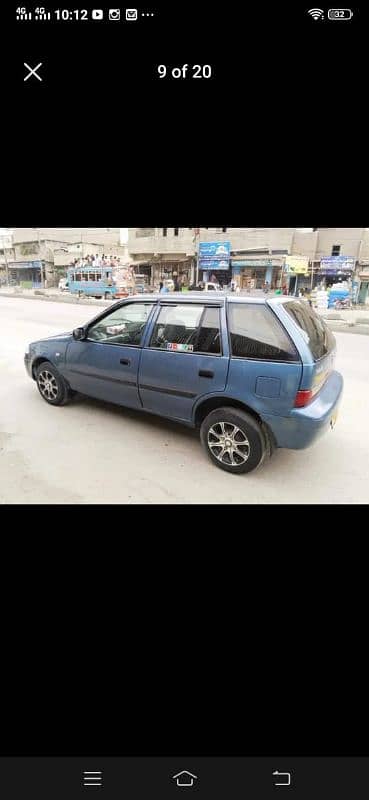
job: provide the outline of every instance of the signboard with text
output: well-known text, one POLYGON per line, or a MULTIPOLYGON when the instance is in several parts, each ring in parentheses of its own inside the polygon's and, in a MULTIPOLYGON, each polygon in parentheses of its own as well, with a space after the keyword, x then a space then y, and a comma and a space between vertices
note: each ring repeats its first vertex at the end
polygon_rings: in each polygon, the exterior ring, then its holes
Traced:
POLYGON ((305 257, 301 256, 285 256, 285 272, 292 274, 307 274, 309 265, 309 259, 305 257))
POLYGON ((199 258, 199 268, 205 270, 229 270, 229 259, 209 259, 199 258))
POLYGON ((320 265, 320 270, 327 273, 334 274, 337 272, 352 271, 355 269, 355 258, 351 257, 341 256, 334 256, 332 257, 325 257, 321 258, 320 265))
POLYGON ((9 268, 14 269, 41 269, 42 262, 38 260, 34 260, 36 261, 21 261, 17 262, 17 261, 8 262, 8 264, 9 268))
POLYGON ((229 259, 231 247, 230 242, 199 242, 199 259, 229 259))

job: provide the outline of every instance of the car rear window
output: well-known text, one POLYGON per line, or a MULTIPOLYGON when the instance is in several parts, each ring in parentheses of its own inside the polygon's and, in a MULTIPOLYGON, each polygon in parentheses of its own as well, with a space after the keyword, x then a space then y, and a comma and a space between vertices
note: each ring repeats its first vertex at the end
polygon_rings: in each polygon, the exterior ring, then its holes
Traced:
POLYGON ((228 318, 232 357, 277 361, 298 361, 299 357, 293 343, 272 311, 264 305, 260 305, 245 303, 229 303, 228 318))
POLYGON ((323 319, 306 303, 302 301, 289 301, 283 304, 285 310, 299 327, 302 331, 315 361, 320 359, 335 349, 336 343, 334 336, 323 319))

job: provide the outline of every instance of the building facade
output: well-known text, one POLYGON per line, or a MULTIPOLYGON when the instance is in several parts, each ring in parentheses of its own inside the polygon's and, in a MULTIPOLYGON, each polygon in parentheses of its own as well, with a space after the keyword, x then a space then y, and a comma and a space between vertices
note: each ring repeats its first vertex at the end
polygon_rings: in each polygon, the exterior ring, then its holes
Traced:
POLYGON ((363 228, 325 228, 307 229, 285 228, 215 228, 128 228, 128 249, 135 270, 144 273, 151 285, 158 285, 159 281, 169 277, 178 277, 181 282, 190 284, 215 278, 224 285, 232 281, 242 289, 263 287, 267 283, 273 290, 285 286, 294 294, 301 287, 313 287, 321 283, 328 286, 336 280, 356 277, 366 284, 367 268, 369 273, 369 231, 363 228), (219 269, 212 262, 208 270, 198 266, 199 242, 230 242, 230 259, 228 269, 219 269), (300 259, 301 269, 292 273, 290 265, 300 259))
MULTIPOLYGON (((74 229, 78 234, 74 234, 76 241, 72 242, 55 238, 56 231, 63 231, 67 229, 38 229, 35 239, 35 229, 28 229, 15 229, 11 238, 7 237, 6 244, 0 251, 0 281, 4 283, 8 282, 27 288, 37 288, 45 284, 49 287, 57 286, 60 278, 65 276, 68 266, 76 259, 90 255, 103 254, 115 256, 121 260, 122 265, 128 263, 129 259, 127 245, 120 245, 116 240, 116 235, 110 240, 101 242, 85 238, 87 233, 81 235, 80 229, 74 229), (49 231, 53 238, 43 238, 42 231, 49 231), (24 238, 31 233, 34 236, 30 239, 24 238)), ((94 231, 104 231, 104 229, 83 229, 87 232, 92 230, 91 237, 94 231)), ((109 229, 117 231, 121 229, 109 229)))
POLYGON ((16 244, 36 240, 39 238, 50 242, 79 243, 94 243, 102 245, 108 248, 119 245, 120 241, 120 228, 76 228, 13 228, 13 243, 16 244))

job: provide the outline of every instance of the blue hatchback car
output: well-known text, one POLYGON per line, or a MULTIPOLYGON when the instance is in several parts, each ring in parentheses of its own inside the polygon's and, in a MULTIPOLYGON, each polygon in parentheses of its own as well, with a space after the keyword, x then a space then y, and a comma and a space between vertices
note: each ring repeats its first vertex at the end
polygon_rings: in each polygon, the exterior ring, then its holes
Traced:
POLYGON ((199 429, 202 443, 214 465, 233 473, 249 472, 261 465, 266 455, 271 455, 275 447, 297 449, 306 448, 335 423, 343 386, 343 378, 335 369, 336 339, 323 320, 303 301, 288 297, 259 298, 219 294, 174 294, 135 296, 110 306, 88 323, 72 332, 33 342, 25 356, 26 370, 36 382, 41 395, 50 405, 64 405, 75 392, 173 419, 199 429))

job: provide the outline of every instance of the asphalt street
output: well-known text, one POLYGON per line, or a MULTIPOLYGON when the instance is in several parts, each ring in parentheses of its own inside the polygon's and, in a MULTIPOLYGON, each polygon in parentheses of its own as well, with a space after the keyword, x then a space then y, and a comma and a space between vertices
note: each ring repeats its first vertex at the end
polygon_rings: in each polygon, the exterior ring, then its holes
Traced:
POLYGON ((368 405, 369 375, 369 337, 356 334, 336 333, 338 348, 337 368, 344 374, 345 388, 336 427, 309 450, 301 451, 278 450, 258 471, 249 475, 232 476, 213 466, 200 445, 197 433, 174 423, 137 411, 133 411, 79 396, 66 407, 51 407, 42 399, 35 384, 26 373, 23 361, 24 353, 30 341, 73 329, 98 313, 98 309, 87 306, 0 297, 0 503, 126 503, 130 504, 221 503, 263 504, 284 503, 367 503, 369 499, 369 428, 368 405))

